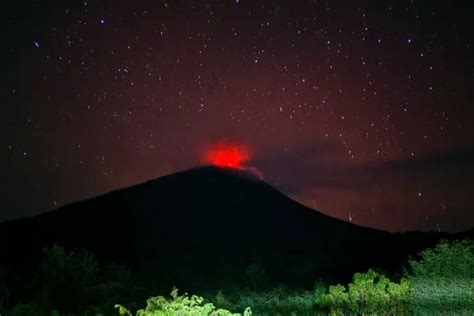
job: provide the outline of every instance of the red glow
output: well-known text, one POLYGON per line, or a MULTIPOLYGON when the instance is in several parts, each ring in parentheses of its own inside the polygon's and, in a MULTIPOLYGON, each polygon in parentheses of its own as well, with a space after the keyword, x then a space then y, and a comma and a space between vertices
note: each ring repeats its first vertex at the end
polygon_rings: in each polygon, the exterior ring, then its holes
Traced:
POLYGON ((245 164, 250 158, 248 147, 244 145, 232 143, 225 143, 221 142, 211 146, 206 150, 204 158, 205 162, 220 167, 225 167, 237 169, 243 169, 245 164))

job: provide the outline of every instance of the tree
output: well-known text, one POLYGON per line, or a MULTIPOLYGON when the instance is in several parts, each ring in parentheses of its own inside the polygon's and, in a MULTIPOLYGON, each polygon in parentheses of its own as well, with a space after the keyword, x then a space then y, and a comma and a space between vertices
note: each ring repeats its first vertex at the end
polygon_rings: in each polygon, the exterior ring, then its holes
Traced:
POLYGON ((5 308, 8 304, 8 302, 10 294, 8 289, 5 283, 0 280, 0 311, 5 308))
POLYGON ((57 308, 62 311, 67 312, 80 310, 86 307, 89 302, 93 299, 89 289, 97 283, 98 275, 98 265, 94 255, 85 250, 73 250, 68 253, 61 246, 55 245, 53 247, 44 249, 44 256, 36 276, 36 281, 40 290, 39 296, 41 303, 49 308, 57 308))
POLYGON ((262 286, 266 283, 268 278, 267 275, 265 268, 259 264, 253 263, 246 267, 245 272, 246 275, 251 285, 254 290, 262 286))

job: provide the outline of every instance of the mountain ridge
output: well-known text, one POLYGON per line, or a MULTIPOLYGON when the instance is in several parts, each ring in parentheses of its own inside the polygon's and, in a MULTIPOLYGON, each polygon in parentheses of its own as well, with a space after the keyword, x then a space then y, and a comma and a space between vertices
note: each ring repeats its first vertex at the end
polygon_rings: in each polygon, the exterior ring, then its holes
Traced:
POLYGON ((176 271, 193 271, 197 275, 217 280, 226 276, 212 276, 225 265, 234 269, 257 262, 265 266, 271 266, 273 278, 283 282, 300 281, 309 278, 300 276, 302 270, 311 270, 314 278, 319 274, 343 276, 371 267, 390 269, 397 267, 409 256, 420 250, 433 245, 441 238, 450 238, 448 234, 419 233, 397 234, 356 225, 326 215, 294 201, 273 187, 247 171, 205 166, 171 174, 133 186, 113 191, 97 197, 73 203, 36 216, 0 224, 0 263, 14 265, 27 270, 38 262, 43 248, 56 244, 71 248, 85 248, 95 253, 101 261, 113 261, 138 266, 151 258, 158 258, 158 264, 166 273, 169 283, 184 277, 176 271))

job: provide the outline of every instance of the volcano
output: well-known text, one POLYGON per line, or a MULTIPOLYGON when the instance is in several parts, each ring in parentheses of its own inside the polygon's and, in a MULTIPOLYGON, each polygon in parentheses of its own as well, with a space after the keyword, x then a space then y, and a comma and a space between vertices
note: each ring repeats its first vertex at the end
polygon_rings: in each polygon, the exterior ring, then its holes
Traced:
POLYGON ((348 277, 354 272, 372 268, 394 269, 404 263, 408 256, 433 245, 441 238, 461 236, 435 233, 419 233, 397 234, 354 225, 331 217, 297 203, 250 173, 229 168, 209 167, 201 167, 165 176, 142 184, 112 192, 89 200, 74 203, 34 217, 11 221, 0 224, 0 264, 26 270, 30 269, 37 264, 43 248, 56 244, 69 248, 85 248, 96 254, 101 261, 113 261, 129 265, 139 269, 159 269, 164 288, 178 283, 191 275, 197 283, 210 285, 237 274, 233 272, 255 263, 265 266, 271 279, 277 282, 301 284, 312 282, 319 276, 330 276, 334 278, 348 277))

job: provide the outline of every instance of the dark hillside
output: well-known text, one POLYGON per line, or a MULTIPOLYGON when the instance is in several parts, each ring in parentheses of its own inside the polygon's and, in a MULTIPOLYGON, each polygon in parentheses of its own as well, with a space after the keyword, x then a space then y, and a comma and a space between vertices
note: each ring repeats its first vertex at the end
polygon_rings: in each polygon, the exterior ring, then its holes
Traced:
POLYGON ((299 284, 312 281, 319 276, 330 276, 334 278, 350 276, 354 272, 373 267, 392 269, 400 266, 409 255, 433 245, 444 235, 427 233, 395 234, 358 226, 321 214, 290 199, 267 184, 244 172, 212 167, 202 167, 174 174, 88 200, 75 203, 35 217, 0 224, 0 263, 11 264, 28 270, 36 265, 42 249, 55 243, 71 248, 85 248, 96 254, 100 260, 121 262, 143 269, 155 269, 161 271, 163 283, 176 282, 191 275, 195 282, 209 284, 235 276, 252 262, 265 267, 271 281, 299 284))

